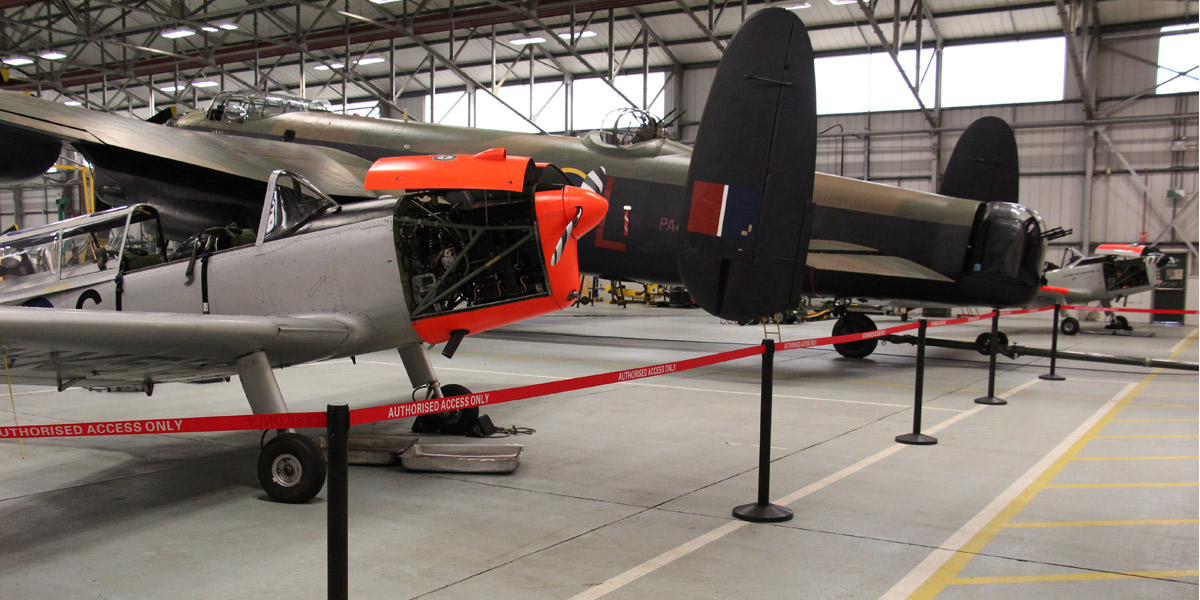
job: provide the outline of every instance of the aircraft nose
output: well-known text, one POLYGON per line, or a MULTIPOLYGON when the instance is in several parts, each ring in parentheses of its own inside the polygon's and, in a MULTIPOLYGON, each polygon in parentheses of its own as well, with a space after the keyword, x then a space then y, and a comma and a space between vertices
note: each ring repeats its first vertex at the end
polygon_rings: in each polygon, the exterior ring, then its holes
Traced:
POLYGON ((579 239, 598 224, 603 218, 608 208, 608 202, 603 196, 582 188, 569 186, 564 188, 564 206, 566 215, 570 218, 576 213, 576 208, 582 208, 582 216, 571 234, 575 239, 579 239))

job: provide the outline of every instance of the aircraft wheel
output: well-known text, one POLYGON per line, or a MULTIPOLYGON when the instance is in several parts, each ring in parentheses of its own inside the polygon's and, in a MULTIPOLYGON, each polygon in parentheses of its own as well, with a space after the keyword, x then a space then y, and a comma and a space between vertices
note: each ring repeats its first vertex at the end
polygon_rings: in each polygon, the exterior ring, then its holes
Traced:
MULTIPOLYGON (((464 409, 450 411, 428 415, 433 425, 439 433, 458 435, 466 435, 472 424, 478 420, 479 410, 478 406, 464 409)), ((441 386, 443 397, 456 396, 470 394, 470 390, 464 386, 455 384, 441 386)))
POLYGON ((1073 317, 1065 317, 1060 324, 1060 330, 1063 334, 1068 336, 1075 335, 1079 332, 1080 326, 1078 320, 1073 317))
MULTIPOLYGON (((990 332, 985 332, 976 337, 976 349, 981 355, 988 356, 990 353, 990 332)), ((998 332, 997 337, 999 345, 1002 348, 1008 345, 1008 338, 1004 332, 998 332)))
POLYGON ((1131 328, 1126 317, 1119 315, 1114 317, 1112 324, 1112 328, 1118 330, 1131 330, 1131 328))
POLYGON ((303 503, 313 498, 323 487, 326 479, 327 465, 325 456, 313 440, 303 435, 289 432, 280 434, 269 441, 261 451, 258 461, 258 475, 260 483, 269 496, 277 501, 287 503, 303 503))
MULTIPOLYGON (((855 333, 863 333, 876 330, 877 328, 871 319, 864 314, 847 312, 835 322, 832 334, 837 336, 855 333)), ((835 350, 841 355, 848 358, 864 358, 874 352, 878 344, 878 339, 873 338, 864 340, 834 344, 835 350)))

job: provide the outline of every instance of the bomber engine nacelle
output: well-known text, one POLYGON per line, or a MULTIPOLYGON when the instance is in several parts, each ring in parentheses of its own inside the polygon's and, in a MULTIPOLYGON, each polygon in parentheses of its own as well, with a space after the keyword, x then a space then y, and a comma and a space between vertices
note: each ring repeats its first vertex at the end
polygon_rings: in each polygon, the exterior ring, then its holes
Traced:
POLYGON ((46 173, 49 168, 54 165, 61 153, 62 143, 58 140, 42 135, 32 134, 6 127, 0 127, 0 182, 18 181, 32 178, 46 173))
POLYGON ((420 337, 429 343, 452 342, 445 351, 451 354, 462 337, 571 306, 579 294, 578 239, 601 221, 607 209, 607 201, 600 195, 572 185, 562 171, 553 165, 535 164, 530 158, 507 156, 505 149, 491 149, 475 155, 450 155, 386 158, 376 161, 366 176, 366 189, 407 189, 396 205, 394 232, 400 271, 413 324, 420 337))

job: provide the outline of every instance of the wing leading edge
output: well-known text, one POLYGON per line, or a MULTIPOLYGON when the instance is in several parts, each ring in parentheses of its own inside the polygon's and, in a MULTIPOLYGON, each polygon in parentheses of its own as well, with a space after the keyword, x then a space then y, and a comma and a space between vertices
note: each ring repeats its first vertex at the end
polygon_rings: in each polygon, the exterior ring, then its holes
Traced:
POLYGON ((331 315, 296 317, 229 316, 97 311, 70 311, 20 307, 0 307, 0 343, 12 383, 57 386, 60 390, 70 386, 105 387, 204 379, 234 374, 238 358, 264 350, 275 367, 331 357, 365 328, 361 323, 331 315))

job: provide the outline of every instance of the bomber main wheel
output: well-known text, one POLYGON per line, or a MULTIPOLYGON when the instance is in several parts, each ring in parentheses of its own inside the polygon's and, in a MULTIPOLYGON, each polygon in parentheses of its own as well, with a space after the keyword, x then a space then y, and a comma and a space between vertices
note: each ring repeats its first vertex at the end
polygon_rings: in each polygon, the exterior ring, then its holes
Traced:
POLYGON ((289 432, 280 434, 269 441, 262 450, 258 462, 258 475, 260 483, 270 497, 280 502, 289 503, 303 503, 313 498, 324 486, 327 470, 326 458, 321 450, 313 440, 303 435, 289 432))
MULTIPOLYGON (((987 356, 990 354, 990 332, 985 332, 978 335, 975 342, 977 351, 982 355, 987 356)), ((1008 345, 1008 338, 1004 332, 997 332, 998 347, 1002 349, 1008 345)))
MULTIPOLYGON (((470 428, 478 419, 479 411, 478 406, 464 409, 450 411, 428 415, 439 432, 447 434, 460 435, 466 434, 470 428)), ((464 386, 455 384, 441 386, 442 397, 449 397, 470 394, 470 390, 464 386)))
POLYGON ((1073 317, 1065 317, 1060 324, 1060 330, 1063 334, 1068 336, 1075 335, 1079 332, 1080 328, 1079 321, 1073 317))
MULTIPOLYGON (((865 314, 847 312, 836 321, 833 327, 833 335, 837 336, 855 333, 864 333, 877 330, 876 324, 865 314)), ((834 344, 835 350, 841 355, 848 358, 863 358, 874 352, 878 345, 878 339, 873 338, 864 340, 834 344)))

